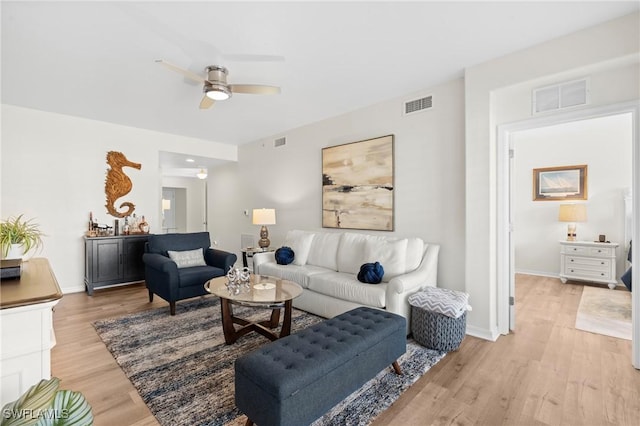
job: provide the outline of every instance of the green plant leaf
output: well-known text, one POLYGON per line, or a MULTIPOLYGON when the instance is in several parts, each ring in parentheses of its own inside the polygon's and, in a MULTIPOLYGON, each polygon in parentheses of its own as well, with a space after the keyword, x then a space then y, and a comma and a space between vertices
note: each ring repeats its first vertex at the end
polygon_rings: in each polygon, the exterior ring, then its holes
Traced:
POLYGON ((93 417, 91 407, 85 398, 82 393, 68 390, 61 390, 57 392, 49 413, 41 418, 37 426, 86 426, 93 425, 93 417))
POLYGON ((22 245, 24 254, 33 248, 40 248, 42 245, 42 238, 44 235, 40 229, 38 224, 34 223, 33 219, 23 220, 23 214, 16 217, 11 217, 5 220, 0 223, 0 244, 3 256, 7 255, 10 249, 11 244, 18 244, 22 245))
POLYGON ((51 405, 54 399, 59 386, 59 378, 54 378, 47 380, 43 379, 37 384, 32 386, 16 401, 6 404, 3 408, 1 426, 25 426, 34 425, 39 421, 38 413, 47 410, 51 405))

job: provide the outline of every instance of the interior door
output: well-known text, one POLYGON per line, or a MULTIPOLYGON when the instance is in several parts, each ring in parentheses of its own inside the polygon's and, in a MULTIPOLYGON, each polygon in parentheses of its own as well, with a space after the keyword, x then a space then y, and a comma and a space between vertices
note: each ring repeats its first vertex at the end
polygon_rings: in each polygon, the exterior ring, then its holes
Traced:
POLYGON ((515 230, 513 225, 514 223, 514 209, 513 205, 514 201, 514 190, 515 184, 514 180, 515 160, 515 151, 513 142, 510 142, 509 157, 509 219, 509 242, 508 240, 509 248, 508 250, 509 254, 509 330, 514 332, 515 328, 516 315, 515 308, 515 253, 514 234, 515 230))

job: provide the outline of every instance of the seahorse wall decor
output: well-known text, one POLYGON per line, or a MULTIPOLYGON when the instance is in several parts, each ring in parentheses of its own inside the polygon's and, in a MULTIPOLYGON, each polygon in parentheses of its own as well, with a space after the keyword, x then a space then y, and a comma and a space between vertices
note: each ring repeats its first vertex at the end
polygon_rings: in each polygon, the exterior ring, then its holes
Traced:
POLYGON ((131 215, 135 209, 135 205, 130 202, 124 202, 120 204, 119 209, 126 207, 127 211, 119 212, 115 207, 115 203, 117 199, 123 197, 131 191, 133 185, 131 179, 121 170, 125 167, 131 167, 140 170, 142 164, 132 162, 127 159, 123 153, 115 151, 109 151, 106 156, 107 163, 110 167, 107 171, 105 183, 106 202, 105 206, 109 214, 115 217, 122 218, 131 215))

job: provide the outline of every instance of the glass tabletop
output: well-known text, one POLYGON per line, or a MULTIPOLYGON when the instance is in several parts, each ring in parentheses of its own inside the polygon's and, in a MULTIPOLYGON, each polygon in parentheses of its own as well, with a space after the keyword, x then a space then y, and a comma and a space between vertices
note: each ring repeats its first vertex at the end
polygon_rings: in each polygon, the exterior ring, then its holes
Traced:
POLYGON ((218 277, 207 281, 204 286, 206 291, 212 294, 222 298, 228 299, 234 302, 244 304, 267 304, 282 303, 295 298, 299 296, 303 290, 301 286, 294 282, 274 277, 263 275, 251 274, 250 279, 250 286, 243 291, 237 293, 231 291, 227 286, 228 281, 226 276, 218 277))

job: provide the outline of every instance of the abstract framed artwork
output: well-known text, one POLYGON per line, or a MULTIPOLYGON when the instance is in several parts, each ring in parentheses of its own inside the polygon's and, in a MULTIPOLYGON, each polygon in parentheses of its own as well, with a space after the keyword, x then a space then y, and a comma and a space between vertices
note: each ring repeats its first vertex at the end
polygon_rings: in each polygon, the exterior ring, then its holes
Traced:
POLYGON ((322 149, 322 227, 329 228, 394 231, 394 135, 387 136, 335 146, 322 149))
POLYGON ((539 201, 586 200, 588 196, 587 189, 587 165, 570 166, 539 168, 533 169, 533 201, 539 201))

